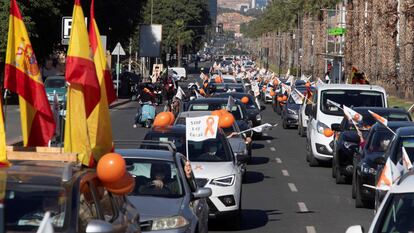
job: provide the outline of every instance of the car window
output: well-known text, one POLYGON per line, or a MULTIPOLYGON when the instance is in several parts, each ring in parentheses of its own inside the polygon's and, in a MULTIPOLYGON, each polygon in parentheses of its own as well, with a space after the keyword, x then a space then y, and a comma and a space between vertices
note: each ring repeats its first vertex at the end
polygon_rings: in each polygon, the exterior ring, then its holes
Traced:
POLYGON ((401 194, 391 194, 384 208, 380 218, 378 222, 379 224, 375 232, 379 232, 383 233, 390 232, 414 232, 414 221, 412 221, 412 217, 414 214, 414 193, 403 193, 401 194))
POLYGON ((370 139, 368 143, 367 141, 368 150, 371 152, 385 152, 387 149, 394 135, 390 131, 386 130, 388 131, 377 131, 372 134, 370 139))
POLYGON ((133 196, 157 196, 161 197, 174 198, 181 197, 183 194, 181 180, 177 178, 178 172, 175 163, 166 161, 149 160, 139 159, 135 159, 127 158, 126 161, 128 168, 129 173, 135 178, 136 184, 134 190, 130 195, 133 196))
POLYGON ((394 158, 393 159, 394 163, 395 163, 399 162, 402 157, 402 146, 404 146, 409 157, 411 161, 414 161, 414 137, 412 136, 405 136, 400 138, 398 142, 397 153, 396 153, 394 158))
MULTIPOLYGON (((188 178, 186 174, 185 176, 185 180, 187 183, 191 191, 191 192, 195 192, 197 188, 197 184, 192 170, 191 173, 188 178)), ((181 161, 181 165, 184 172, 185 172, 185 169, 184 169, 186 161, 182 159, 179 161, 181 161)))
POLYGON ((189 111, 208 111, 209 109, 209 105, 207 104, 193 104, 189 107, 189 111))
MULTIPOLYGON (((179 137, 178 135, 170 134, 165 134, 151 133, 153 134, 148 134, 146 135, 145 140, 159 141, 164 142, 172 142, 175 146, 178 152, 185 155, 186 153, 186 146, 185 137, 179 137)), ((185 118, 181 118, 184 119, 183 125, 185 125, 185 118)))
POLYGON ((97 195, 96 191, 93 185, 88 181, 81 187, 81 189, 79 207, 79 216, 78 214, 79 221, 79 226, 80 232, 85 232, 88 222, 93 219, 100 219, 98 215, 99 212, 97 208, 98 208, 96 203, 93 197, 95 195, 97 195))
POLYGON ((47 88, 64 88, 65 86, 65 79, 46 79, 44 85, 47 88))
POLYGON ((327 101, 330 100, 340 104, 341 105, 345 105, 348 107, 361 107, 365 106, 372 107, 384 107, 383 96, 382 92, 372 91, 350 90, 326 90, 321 92, 321 106, 320 108, 322 112, 326 114, 333 115, 342 116, 343 112, 340 108, 327 104, 327 101))
POLYGON ((192 141, 188 141, 188 150, 189 160, 195 162, 214 162, 233 161, 229 151, 226 148, 227 144, 223 143, 223 141, 218 137, 215 139, 209 139, 204 141, 198 142, 192 141))
POLYGON ((4 198, 6 230, 9 231, 30 231, 37 230, 44 216, 44 215, 48 210, 51 214, 51 221, 54 227, 58 229, 64 227, 65 214, 67 213, 67 197, 65 189, 58 186, 34 185, 20 184, 9 182, 7 184, 7 190, 4 198))

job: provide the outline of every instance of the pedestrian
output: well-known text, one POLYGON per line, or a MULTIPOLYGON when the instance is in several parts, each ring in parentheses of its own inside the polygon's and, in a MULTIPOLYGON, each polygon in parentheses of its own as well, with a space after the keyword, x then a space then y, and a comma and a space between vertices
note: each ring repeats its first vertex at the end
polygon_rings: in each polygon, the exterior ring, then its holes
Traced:
POLYGON ((328 70, 325 74, 325 83, 329 84, 331 80, 330 77, 330 73, 328 70))

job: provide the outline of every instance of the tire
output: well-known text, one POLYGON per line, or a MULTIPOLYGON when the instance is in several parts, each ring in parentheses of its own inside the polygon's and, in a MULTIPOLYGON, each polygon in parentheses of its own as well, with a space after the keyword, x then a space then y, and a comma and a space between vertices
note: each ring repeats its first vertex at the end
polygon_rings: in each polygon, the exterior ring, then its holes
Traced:
POLYGON ((358 183, 358 181, 356 181, 357 185, 356 183, 355 194, 355 207, 358 208, 364 208, 366 205, 366 203, 362 200, 360 186, 358 183))
POLYGON ((308 141, 307 139, 306 148, 306 162, 310 162, 310 146, 308 141))
POLYGON ((299 131, 299 135, 302 137, 306 137, 306 134, 305 130, 303 126, 300 126, 299 131))
POLYGON ((335 180, 336 184, 344 184, 346 181, 345 175, 344 177, 340 172, 340 170, 336 164, 335 169, 335 180))
POLYGON ((335 171, 336 165, 334 157, 332 160, 332 170, 331 168, 332 172, 331 171, 332 175, 331 173, 332 177, 332 178, 336 178, 336 172, 335 171))
POLYGON ((352 180, 352 188, 351 195, 354 200, 356 197, 356 186, 358 185, 356 179, 356 173, 354 168, 354 170, 352 180))
POLYGON ((146 123, 144 123, 146 128, 150 128, 152 124, 152 120, 148 119, 144 122, 146 123))
POLYGON ((311 167, 315 167, 319 166, 319 162, 314 156, 312 152, 311 145, 309 145, 309 166, 311 167))
POLYGON ((242 216, 241 199, 240 197, 240 199, 239 208, 232 218, 230 224, 231 229, 234 230, 239 230, 241 228, 242 216))
POLYGON ((283 129, 288 129, 288 125, 286 123, 284 119, 282 125, 283 129))

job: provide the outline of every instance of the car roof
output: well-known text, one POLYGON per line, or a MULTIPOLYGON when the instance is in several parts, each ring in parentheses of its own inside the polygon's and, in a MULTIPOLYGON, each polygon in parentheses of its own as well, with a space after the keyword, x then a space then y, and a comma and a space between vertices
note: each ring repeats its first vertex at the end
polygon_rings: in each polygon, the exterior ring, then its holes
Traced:
POLYGON ((410 193, 414 192, 414 172, 412 171, 410 171, 403 175, 402 175, 400 179, 390 188, 389 192, 392 193, 410 193))
MULTIPOLYGON (((193 104, 202 103, 227 103, 228 99, 226 98, 208 97, 210 98, 202 98, 196 99, 189 101, 189 105, 193 104)), ((239 104, 242 103, 239 100, 235 99, 235 102, 239 104)))
POLYGON ((214 96, 219 97, 224 96, 228 97, 229 96, 233 96, 238 98, 241 97, 239 98, 246 96, 250 98, 250 97, 253 98, 253 96, 252 95, 247 93, 233 92, 230 92, 226 93, 219 93, 216 95, 214 96))
POLYGON ((177 118, 184 117, 184 118, 189 117, 197 117, 202 116, 211 115, 212 111, 187 111, 183 112, 180 112, 177 118))
POLYGON ((176 154, 166 150, 160 150, 142 149, 133 148, 129 149, 117 149, 114 151, 120 154, 125 158, 137 158, 148 159, 157 160, 174 161, 174 155, 176 154))
POLYGON ((40 161, 26 160, 24 161, 13 161, 12 166, 3 168, 0 168, 0 171, 5 171, 7 174, 7 178, 8 182, 14 182, 18 183, 36 185, 57 186, 61 186, 62 183, 71 179, 74 171, 79 170, 79 168, 75 168, 74 163, 68 163, 52 161, 40 161))
POLYGON ((381 115, 381 113, 404 113, 408 114, 406 110, 402 108, 391 108, 381 107, 353 107, 352 109, 358 112, 359 113, 363 114, 364 113, 369 114, 368 110, 369 110, 378 114, 381 115))
POLYGON ((183 125, 170 125, 172 126, 154 127, 149 131, 148 130, 147 134, 185 134, 186 130, 186 127, 183 125))
MULTIPOLYGON (((414 126, 414 122, 408 121, 389 121, 387 124, 388 127, 392 129, 397 129, 401 127, 412 126, 414 126)), ((380 123, 376 122, 372 127, 372 130, 388 130, 385 126, 380 123)))
POLYGON ((66 76, 61 75, 58 75, 54 76, 49 76, 45 79, 47 80, 54 79, 60 79, 58 80, 63 79, 64 81, 65 77, 66 76))
POLYGON ((385 92, 385 89, 382 87, 375 85, 369 85, 351 84, 326 84, 322 85, 317 87, 319 88, 316 88, 320 91, 329 90, 371 90, 376 91, 385 92))
POLYGON ((405 126, 407 127, 402 127, 397 130, 396 132, 397 136, 401 137, 404 136, 414 136, 414 126, 405 126))

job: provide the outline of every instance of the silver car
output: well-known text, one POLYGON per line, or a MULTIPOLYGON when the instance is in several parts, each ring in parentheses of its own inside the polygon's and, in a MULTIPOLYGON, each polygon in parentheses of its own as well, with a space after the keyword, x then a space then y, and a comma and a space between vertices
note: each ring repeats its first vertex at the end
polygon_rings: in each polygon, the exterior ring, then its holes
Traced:
POLYGON ((208 232, 208 214, 209 210, 206 200, 212 193, 211 189, 198 187, 192 173, 189 178, 185 175, 184 168, 186 158, 181 154, 175 151, 174 144, 158 142, 159 144, 168 145, 168 150, 162 150, 156 147, 143 144, 137 149, 121 149, 117 150, 126 160, 128 171, 135 177, 136 185, 134 190, 128 197, 129 201, 139 210, 141 219, 141 228, 142 232, 154 231, 161 232, 208 232))

